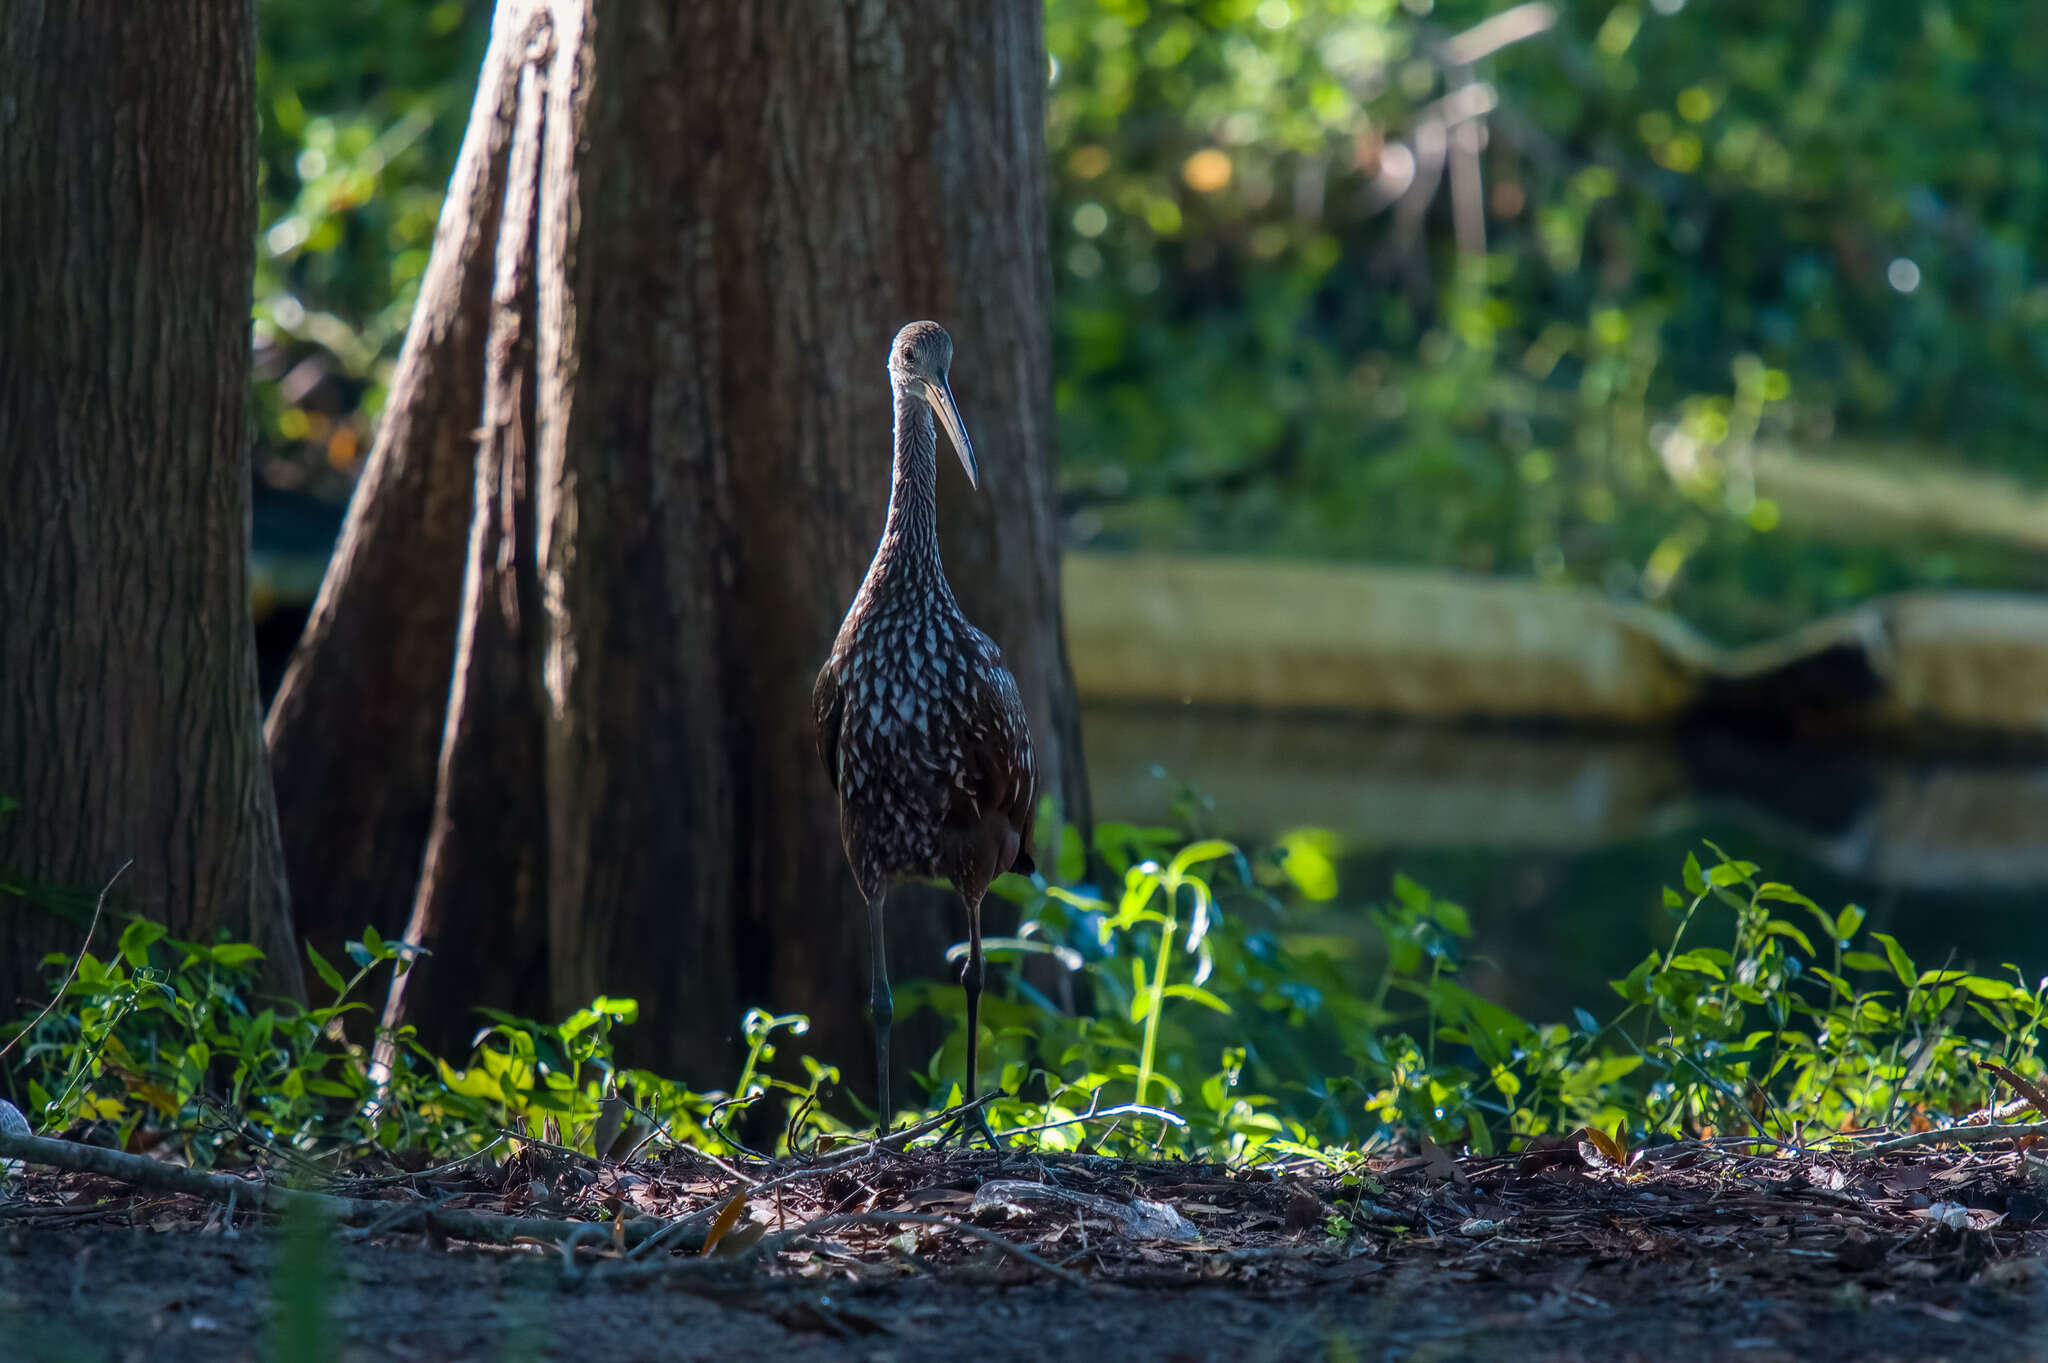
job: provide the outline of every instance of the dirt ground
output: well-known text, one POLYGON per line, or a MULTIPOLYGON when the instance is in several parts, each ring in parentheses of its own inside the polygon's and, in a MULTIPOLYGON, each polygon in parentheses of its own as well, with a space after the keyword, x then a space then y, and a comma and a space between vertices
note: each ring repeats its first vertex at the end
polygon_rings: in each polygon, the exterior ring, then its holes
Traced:
MULTIPOLYGON (((530 1150, 501 1164, 431 1179, 437 1200, 512 1211, 577 1210, 579 1193, 614 1207, 728 1208, 739 1253, 706 1258, 701 1244, 633 1257, 593 1225, 583 1246, 470 1244, 427 1228, 338 1232, 327 1248, 330 1359, 477 1360, 961 1359, 1386 1360, 2048 1359, 2048 1212, 2026 1155, 2008 1152, 1786 1162, 1693 1150, 1616 1168, 1567 1150, 1520 1160, 1389 1160, 1362 1181, 1304 1172, 988 1155, 898 1156, 880 1169, 797 1171, 736 1201, 725 1193, 739 1185, 680 1156, 635 1167, 537 1163, 530 1150), (853 1223, 796 1234, 827 1216, 853 1223)), ((232 1229, 203 1199, 138 1193, 92 1175, 40 1173, 0 1207, 0 1361, 275 1359, 281 1235, 273 1222, 241 1213, 232 1229)))

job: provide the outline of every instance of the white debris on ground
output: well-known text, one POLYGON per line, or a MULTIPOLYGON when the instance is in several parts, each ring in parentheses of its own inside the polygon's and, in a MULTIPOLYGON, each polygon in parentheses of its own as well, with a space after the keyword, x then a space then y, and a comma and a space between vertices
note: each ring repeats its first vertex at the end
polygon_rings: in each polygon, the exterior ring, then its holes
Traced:
MULTIPOLYGON (((0 1098, 0 1133, 18 1136, 30 1136, 34 1134, 31 1126, 21 1111, 8 1101, 0 1098)), ((0 1160, 0 1193, 4 1193, 14 1179, 22 1172, 23 1164, 18 1160, 0 1160)))

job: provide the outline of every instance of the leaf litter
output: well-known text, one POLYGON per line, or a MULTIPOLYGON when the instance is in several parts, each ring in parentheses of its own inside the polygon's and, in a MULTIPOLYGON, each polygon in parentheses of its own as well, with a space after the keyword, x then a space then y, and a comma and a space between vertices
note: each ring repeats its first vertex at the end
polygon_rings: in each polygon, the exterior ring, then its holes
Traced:
MULTIPOLYGON (((2044 1292, 2043 1255, 2048 1252, 2048 1164, 2025 1150, 1758 1153, 1756 1144, 1687 1141, 1630 1153, 1606 1133, 1581 1132, 1508 1156, 1459 1158, 1436 1146, 1336 1165, 1307 1157, 1248 1166, 1030 1151, 846 1149, 816 1158, 725 1162, 682 1147, 620 1163, 521 1138, 488 1156, 414 1173, 372 1160, 335 1175, 328 1192, 389 1207, 390 1215, 341 1233, 360 1256, 429 1251, 429 1263, 508 1254, 551 1264, 557 1290, 640 1291, 654 1284, 802 1332, 847 1339, 907 1328, 922 1300, 994 1302, 989 1290, 1040 1292, 1086 1315, 1094 1298, 1211 1301, 1219 1292, 1248 1302, 1399 1300, 1403 1310, 1371 1317, 1395 1354, 1428 1340, 1510 1338, 1534 1329, 1575 1349, 1631 1314, 1682 1324, 1696 1315, 1776 1308, 1752 1338, 1781 1342, 1843 1315, 1944 1331, 1952 1346, 1965 1334, 1996 1358, 2000 1341, 2018 1341, 2044 1292), (465 1213, 470 1220, 552 1218, 561 1231, 494 1246, 449 1229, 465 1213)), ((195 1237, 250 1232, 263 1214, 181 1192, 164 1193, 100 1173, 32 1164, 0 1204, 1 1266, 38 1258, 38 1245, 124 1228, 195 1237)), ((1772 1347, 1706 1332, 1700 1347, 1768 1358, 1772 1347)), ((0 1288, 0 1334, 8 1305, 35 1296, 14 1282, 0 1288)), ((246 1169, 250 1185, 287 1171, 246 1169)))

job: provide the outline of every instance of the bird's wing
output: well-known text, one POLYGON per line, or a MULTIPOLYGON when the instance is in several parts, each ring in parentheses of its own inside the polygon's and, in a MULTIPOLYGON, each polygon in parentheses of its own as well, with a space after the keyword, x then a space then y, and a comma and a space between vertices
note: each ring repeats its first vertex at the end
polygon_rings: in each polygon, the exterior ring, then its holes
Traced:
POLYGON ((813 713, 817 749, 831 785, 836 792, 839 784, 838 755, 839 738, 844 714, 844 704, 833 663, 829 660, 819 673, 814 684, 813 713))
POLYGON ((982 823, 991 811, 999 812, 1019 837, 1014 861, 996 868, 1030 874, 1035 868, 1030 852, 1030 834, 1035 815, 1037 772, 1023 705, 1014 677, 1002 663, 1001 654, 993 642, 976 630, 973 634, 976 663, 967 733, 943 822, 959 829, 982 823))
POLYGON ((1003 740, 1014 776, 1009 799, 1002 804, 1010 824, 1019 834, 1016 857, 1009 869, 1027 876, 1036 870, 1032 854, 1032 833, 1036 814, 1038 777, 1034 750, 1028 730, 1024 709, 1014 676, 1006 669, 1001 669, 997 689, 1001 694, 997 708, 1002 717, 1003 740))

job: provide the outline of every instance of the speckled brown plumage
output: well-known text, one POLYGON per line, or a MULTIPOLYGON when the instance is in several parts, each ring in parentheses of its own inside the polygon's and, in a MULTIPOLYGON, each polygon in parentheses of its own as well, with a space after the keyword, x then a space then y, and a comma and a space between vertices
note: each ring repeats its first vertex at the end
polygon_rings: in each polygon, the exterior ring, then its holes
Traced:
MULTIPOLYGON (((891 1012, 881 933, 882 903, 892 882, 907 877, 949 879, 961 894, 969 921, 969 957, 963 977, 972 1037, 983 973, 978 910, 987 885, 1003 871, 1034 872, 1030 843, 1037 788, 1035 759, 1018 688, 993 641, 965 618, 944 575, 936 527, 937 433, 933 417, 946 424, 971 481, 977 465, 947 385, 952 343, 938 324, 919 321, 899 332, 888 361, 895 409, 895 450, 888 516, 880 544, 813 690, 819 754, 840 801, 842 835, 849 860, 869 905, 878 1068, 884 1124, 888 1114, 888 1030, 891 1012)), ((969 1046, 968 1095, 973 1097, 976 1047, 969 1046)))

